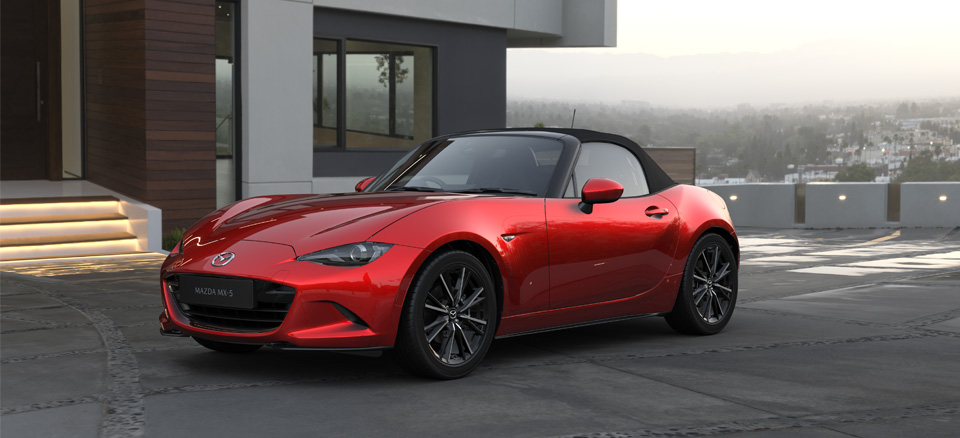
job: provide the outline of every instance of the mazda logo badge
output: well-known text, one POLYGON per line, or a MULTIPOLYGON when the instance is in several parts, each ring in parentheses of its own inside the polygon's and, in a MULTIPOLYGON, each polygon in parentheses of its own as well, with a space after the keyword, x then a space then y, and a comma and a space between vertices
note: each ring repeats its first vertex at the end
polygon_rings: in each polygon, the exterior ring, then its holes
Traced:
POLYGON ((235 258, 235 254, 231 252, 225 252, 216 256, 212 261, 212 266, 217 267, 221 267, 226 265, 231 262, 235 258))

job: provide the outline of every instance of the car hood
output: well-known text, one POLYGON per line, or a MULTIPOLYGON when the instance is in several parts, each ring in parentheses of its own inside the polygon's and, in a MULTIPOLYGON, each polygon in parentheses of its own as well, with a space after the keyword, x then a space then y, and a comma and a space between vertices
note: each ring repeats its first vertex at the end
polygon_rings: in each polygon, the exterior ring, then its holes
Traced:
POLYGON ((471 197, 467 195, 432 193, 390 192, 323 195, 292 195, 249 198, 227 206, 209 215, 187 232, 184 238, 184 251, 219 240, 242 240, 268 242, 292 246, 298 256, 323 249, 365 240, 390 224, 405 216, 434 204, 471 197))

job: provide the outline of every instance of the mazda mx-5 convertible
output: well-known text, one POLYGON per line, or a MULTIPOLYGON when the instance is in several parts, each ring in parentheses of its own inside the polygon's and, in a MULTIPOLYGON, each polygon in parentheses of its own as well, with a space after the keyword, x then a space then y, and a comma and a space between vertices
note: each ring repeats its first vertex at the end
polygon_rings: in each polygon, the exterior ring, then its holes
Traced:
POLYGON ((159 316, 163 335, 192 337, 208 349, 234 353, 251 352, 264 345, 284 349, 363 350, 391 349, 404 369, 423 376, 445 379, 463 377, 477 367, 496 338, 641 316, 661 315, 678 333, 714 335, 729 322, 737 301, 739 244, 723 199, 704 189, 675 183, 637 144, 623 137, 584 130, 532 129, 461 133, 427 140, 378 177, 359 181, 356 194, 264 196, 244 199, 213 212, 188 229, 162 266, 163 313, 159 316))

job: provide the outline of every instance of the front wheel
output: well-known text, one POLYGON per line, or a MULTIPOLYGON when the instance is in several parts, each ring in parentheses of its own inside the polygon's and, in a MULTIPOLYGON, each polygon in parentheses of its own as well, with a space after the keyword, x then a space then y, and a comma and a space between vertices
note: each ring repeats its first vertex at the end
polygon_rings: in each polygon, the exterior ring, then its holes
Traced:
POLYGON ((411 373, 426 377, 440 379, 453 379, 465 376, 477 367, 487 352, 492 342, 497 323, 497 306, 493 280, 482 263, 471 254, 461 251, 449 251, 440 254, 427 263, 413 283, 406 299, 401 318, 395 352, 400 365, 411 373))
POLYGON ((247 344, 229 343, 194 337, 193 339, 199 344, 211 350, 227 353, 249 353, 257 350, 262 347, 262 345, 256 344, 247 344))
POLYGON ((665 318, 669 325, 678 332, 686 334, 711 335, 720 332, 730 320, 736 304, 738 284, 738 272, 736 259, 728 242, 717 234, 706 234, 698 240, 688 258, 674 308, 665 318))

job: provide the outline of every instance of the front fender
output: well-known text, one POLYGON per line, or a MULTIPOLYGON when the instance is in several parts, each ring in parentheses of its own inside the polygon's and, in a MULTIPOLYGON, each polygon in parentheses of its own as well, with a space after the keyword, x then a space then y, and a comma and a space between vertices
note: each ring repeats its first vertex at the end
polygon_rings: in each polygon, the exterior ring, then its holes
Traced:
MULTIPOLYGON (((491 196, 459 200, 433 205, 413 213, 397 221, 370 237, 371 241, 421 248, 427 250, 412 268, 414 274, 433 252, 451 243, 463 241, 471 242, 483 248, 496 263, 501 275, 504 288, 503 316, 508 316, 516 314, 547 309, 549 305, 549 276, 546 227, 543 198, 516 198, 491 196)), ((402 304, 404 297, 400 296, 397 304, 402 304)), ((408 288, 402 288, 404 295, 408 288)))

